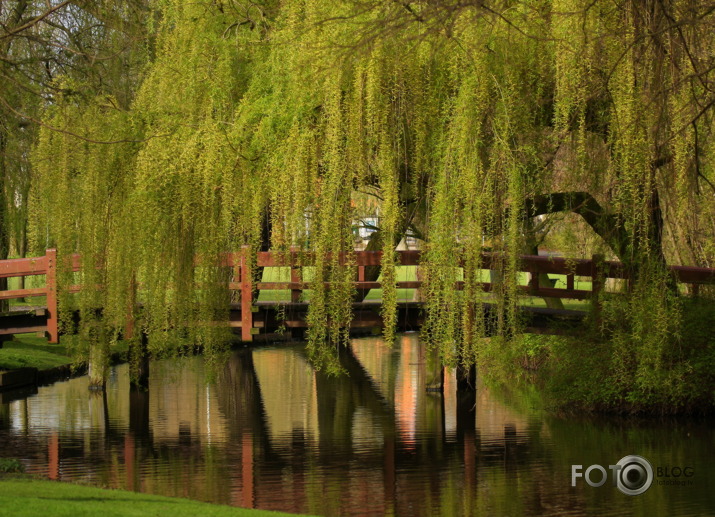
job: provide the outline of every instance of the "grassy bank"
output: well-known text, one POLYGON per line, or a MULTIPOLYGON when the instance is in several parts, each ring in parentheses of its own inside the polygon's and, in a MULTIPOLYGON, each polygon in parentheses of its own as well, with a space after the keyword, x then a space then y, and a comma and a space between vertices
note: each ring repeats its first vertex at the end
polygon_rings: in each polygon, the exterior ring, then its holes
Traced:
POLYGON ((678 333, 665 340, 650 339, 647 334, 641 337, 621 328, 612 326, 604 333, 596 329, 586 331, 580 336, 556 336, 525 334, 509 343, 494 339, 485 341, 480 358, 480 370, 491 383, 510 385, 525 380, 538 386, 547 406, 565 411, 663 415, 674 414, 713 414, 715 410, 715 336, 711 333, 715 325, 715 304, 710 300, 684 299, 680 304, 678 333))
POLYGON ((24 367, 34 367, 40 369, 47 369, 71 363, 72 359, 66 345, 62 344, 49 344, 46 338, 37 337, 32 334, 21 334, 15 336, 13 340, 3 343, 3 347, 0 351, 0 369, 12 369, 24 367))
MULTIPOLYGON (((33 367, 39 370, 44 370, 73 363, 72 352, 67 344, 69 340, 62 337, 59 344, 49 344, 46 338, 38 337, 33 334, 18 334, 12 341, 4 342, 0 352, 0 370, 7 370, 26 367, 33 367)), ((120 341, 109 353, 125 354, 128 346, 120 341)))
POLYGON ((203 503, 185 499, 157 496, 118 490, 110 490, 59 482, 18 478, 0 479, 0 513, 17 517, 44 515, 76 517, 101 515, 105 517, 159 516, 186 517, 204 516, 227 517, 279 517, 287 514, 203 503))

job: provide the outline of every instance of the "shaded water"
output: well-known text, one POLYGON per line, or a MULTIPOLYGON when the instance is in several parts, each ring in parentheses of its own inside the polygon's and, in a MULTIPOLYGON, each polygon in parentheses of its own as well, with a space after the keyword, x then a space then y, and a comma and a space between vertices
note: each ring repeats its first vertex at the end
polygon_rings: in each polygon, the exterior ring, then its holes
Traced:
POLYGON ((325 515, 632 515, 715 515, 715 485, 711 463, 715 455, 715 431, 711 422, 684 420, 663 422, 610 419, 559 419, 538 408, 538 397, 514 396, 479 385, 476 394, 457 393, 453 376, 447 376, 444 395, 425 391, 424 352, 415 334, 402 336, 391 350, 378 339, 355 339, 352 353, 342 354, 343 365, 350 375, 336 378, 311 370, 302 347, 282 345, 236 351, 213 384, 207 382, 202 358, 152 363, 149 391, 130 391, 126 364, 112 370, 106 394, 90 394, 86 377, 41 387, 35 396, 0 405, 0 457, 20 458, 30 473, 66 481, 74 481, 241 506, 325 515), (597 489, 581 481, 571 488, 571 465, 613 464, 629 453, 646 457, 655 468, 692 467, 692 477, 657 477, 649 490, 640 496, 626 496, 609 482, 597 489), (659 484, 679 481, 686 486, 659 484))

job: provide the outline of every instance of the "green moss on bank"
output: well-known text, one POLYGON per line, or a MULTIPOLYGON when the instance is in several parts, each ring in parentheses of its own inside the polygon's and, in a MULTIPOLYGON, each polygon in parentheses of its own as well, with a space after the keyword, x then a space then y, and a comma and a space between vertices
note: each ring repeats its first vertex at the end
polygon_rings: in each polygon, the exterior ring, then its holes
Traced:
POLYGON ((20 478, 0 479, 0 505, 3 515, 12 515, 16 517, 44 515, 76 517, 101 515, 105 517, 115 516, 120 517, 171 515, 173 517, 193 517, 197 516, 234 517, 240 516, 253 517, 278 517, 289 514, 216 505, 184 499, 150 495, 118 490, 110 490, 59 482, 20 478))

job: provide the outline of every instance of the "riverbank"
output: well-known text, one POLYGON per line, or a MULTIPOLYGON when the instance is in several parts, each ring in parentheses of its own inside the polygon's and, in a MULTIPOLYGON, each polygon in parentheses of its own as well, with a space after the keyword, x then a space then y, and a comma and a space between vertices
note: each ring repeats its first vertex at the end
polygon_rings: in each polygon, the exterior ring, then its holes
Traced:
MULTIPOLYGON (((86 374, 86 364, 74 358, 70 347, 64 339, 58 344, 50 344, 45 337, 38 337, 33 334, 21 334, 14 336, 13 341, 6 341, 0 349, 0 394, 4 394, 2 398, 10 400, 16 398, 11 392, 18 391, 17 396, 22 397, 26 389, 48 384, 74 376, 86 374)), ((114 345, 110 351, 110 363, 117 364, 126 361, 128 356, 128 345, 121 341, 114 345)))
POLYGON ((214 516, 219 517, 277 517, 293 515, 289 514, 260 510, 255 510, 198 502, 193 500, 150 495, 120 490, 98 488, 62 482, 37 480, 30 478, 0 478, 0 505, 3 515, 12 515, 18 517, 44 515, 76 517, 85 515, 92 516, 142 517, 146 516, 169 515, 176 517, 214 516))
POLYGON ((44 370, 70 365, 72 361, 71 352, 65 343, 51 344, 43 337, 38 337, 33 334, 18 334, 10 341, 6 341, 0 349, 0 370, 10 370, 29 367, 44 370))
MULTIPOLYGON (((51 344, 45 337, 38 337, 33 334, 20 334, 14 336, 13 340, 4 342, 0 352, 0 370, 12 370, 22 368, 35 368, 40 371, 49 372, 56 369, 68 368, 73 365, 75 370, 83 370, 82 362, 77 362, 73 356, 71 348, 63 336, 59 344, 51 344)), ((128 343, 119 340, 110 350, 110 363, 116 363, 126 361, 128 356, 128 343)))
POLYGON ((709 299, 679 299, 678 312, 670 317, 678 318, 678 332, 660 340, 639 332, 633 317, 627 321, 627 300, 611 299, 604 302, 604 311, 611 311, 610 322, 580 336, 524 334, 508 342, 497 339, 486 340, 478 360, 481 374, 492 385, 510 386, 523 384, 533 386, 544 398, 545 404, 551 411, 562 414, 608 414, 650 416, 715 416, 715 337, 711 331, 715 326, 715 304, 709 299), (622 320, 614 320, 614 314, 619 314, 622 320))

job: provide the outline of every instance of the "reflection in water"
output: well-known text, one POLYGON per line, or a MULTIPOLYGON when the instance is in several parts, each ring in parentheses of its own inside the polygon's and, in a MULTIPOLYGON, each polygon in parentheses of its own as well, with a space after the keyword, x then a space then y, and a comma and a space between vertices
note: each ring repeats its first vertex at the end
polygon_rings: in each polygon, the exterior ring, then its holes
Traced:
POLYGON ((339 356, 348 376, 332 377, 311 368, 301 345, 245 349, 235 352, 213 383, 207 383, 202 358, 153 363, 147 389, 130 388, 127 366, 114 368, 105 394, 90 393, 86 377, 39 388, 38 394, 0 405, 0 457, 21 457, 28 472, 64 481, 77 481, 240 506, 328 515, 352 514, 367 515, 503 515, 538 514, 671 515, 715 513, 715 499, 709 490, 712 481, 708 462, 715 432, 706 422, 639 422, 620 420, 569 421, 549 416, 524 394, 514 398, 479 385, 477 392, 457 392, 454 373, 445 375, 443 394, 425 389, 434 385, 435 373, 428 356, 414 334, 408 334, 389 349, 380 339, 358 339, 339 356), (644 455, 654 465, 693 466, 692 487, 654 486, 642 496, 626 497, 613 487, 570 486, 570 465, 610 464, 631 453, 644 455))

